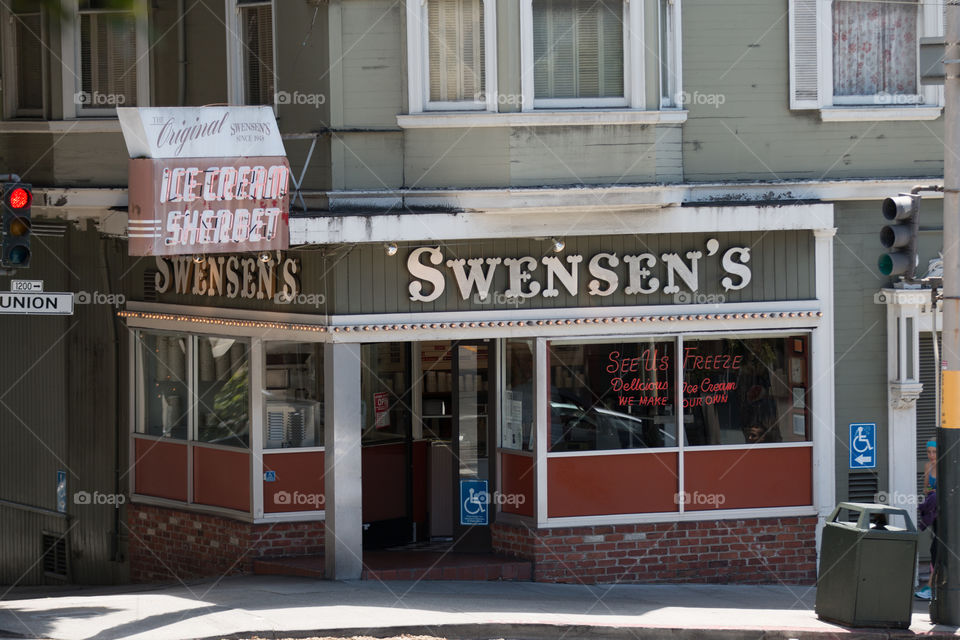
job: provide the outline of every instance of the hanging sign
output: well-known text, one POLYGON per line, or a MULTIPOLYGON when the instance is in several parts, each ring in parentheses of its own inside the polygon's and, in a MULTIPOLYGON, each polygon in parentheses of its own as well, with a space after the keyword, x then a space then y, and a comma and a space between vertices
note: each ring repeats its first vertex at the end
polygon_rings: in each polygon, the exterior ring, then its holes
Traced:
POLYGON ((130 157, 129 163, 128 252, 134 256, 162 256, 228 253, 287 249, 289 245, 288 219, 290 170, 272 109, 265 107, 223 107, 219 108, 119 108, 118 113, 130 157))

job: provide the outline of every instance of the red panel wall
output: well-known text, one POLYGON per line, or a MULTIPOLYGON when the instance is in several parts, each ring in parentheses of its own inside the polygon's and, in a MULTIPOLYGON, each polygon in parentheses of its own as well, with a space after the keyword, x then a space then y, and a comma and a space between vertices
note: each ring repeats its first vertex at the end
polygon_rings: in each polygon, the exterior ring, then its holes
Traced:
POLYGON ((243 511, 250 511, 250 456, 247 450, 232 451, 195 446, 193 451, 194 495, 194 503, 221 507, 243 511))
POLYGON ((637 453, 629 454, 558 457, 548 459, 548 517, 622 514, 677 511, 678 471, 678 453, 637 453))
POLYGON ((183 443, 165 442, 135 438, 135 493, 186 502, 188 495, 187 445, 183 443))
POLYGON ((501 471, 501 485, 500 490, 503 495, 503 500, 501 506, 503 512, 529 516, 533 516, 534 494, 534 457, 502 452, 500 457, 501 471))
POLYGON ((362 448, 362 517, 364 522, 406 517, 405 477, 406 471, 405 442, 395 444, 370 446, 362 448))
POLYGON ((324 452, 309 452, 295 453, 291 452, 270 454, 265 452, 263 458, 263 471, 274 471, 276 475, 276 482, 263 482, 264 509, 265 513, 324 510, 324 452))
POLYGON ((685 511, 763 507, 812 505, 812 447, 806 447, 730 449, 698 452, 694 447, 685 451, 685 511))

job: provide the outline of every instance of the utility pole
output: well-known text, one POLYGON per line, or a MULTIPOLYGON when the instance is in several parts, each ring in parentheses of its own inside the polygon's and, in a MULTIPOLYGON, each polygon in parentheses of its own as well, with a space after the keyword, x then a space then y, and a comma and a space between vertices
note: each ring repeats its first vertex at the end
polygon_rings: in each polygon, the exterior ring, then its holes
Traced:
POLYGON ((938 514, 935 531, 938 546, 933 585, 933 599, 930 610, 932 620, 939 624, 960 626, 960 514, 960 245, 960 139, 960 0, 947 0, 945 14, 945 107, 944 111, 945 131, 943 248, 943 317, 942 336, 944 368, 942 372, 941 419, 938 431, 937 462, 937 483, 938 514))

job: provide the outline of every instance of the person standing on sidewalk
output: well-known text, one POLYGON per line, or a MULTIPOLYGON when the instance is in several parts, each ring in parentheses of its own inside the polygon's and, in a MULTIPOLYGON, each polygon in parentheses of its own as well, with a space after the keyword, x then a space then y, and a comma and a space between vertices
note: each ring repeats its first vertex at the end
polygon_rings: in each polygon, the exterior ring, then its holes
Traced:
POLYGON ((927 585, 915 592, 915 596, 920 599, 927 600, 932 600, 933 569, 936 564, 937 544, 937 504, 936 491, 937 455, 936 440, 929 440, 927 444, 927 453, 928 459, 925 465, 923 487, 925 498, 919 509, 920 531, 930 528, 933 535, 930 548, 931 562, 930 576, 927 585))

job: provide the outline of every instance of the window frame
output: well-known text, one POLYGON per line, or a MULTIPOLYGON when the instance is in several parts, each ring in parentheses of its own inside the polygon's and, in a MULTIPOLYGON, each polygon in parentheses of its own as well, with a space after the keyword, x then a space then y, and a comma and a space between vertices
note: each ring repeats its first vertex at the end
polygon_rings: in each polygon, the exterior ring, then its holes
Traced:
POLYGON ((642 109, 646 108, 645 84, 643 3, 623 1, 624 81, 624 96, 611 98, 535 98, 535 67, 533 28, 533 0, 521 0, 520 9, 522 111, 544 109, 621 109, 625 108, 642 109))
POLYGON ((479 111, 496 112, 498 108, 496 0, 483 0, 484 38, 484 54, 485 58, 484 71, 485 99, 480 101, 430 101, 429 62, 429 35, 428 0, 407 0, 406 5, 406 19, 408 87, 409 114, 442 111, 479 111))
MULTIPOLYGON (((253 432, 255 428, 264 429, 263 421, 258 425, 254 418, 256 409, 254 401, 255 391, 252 375, 255 345, 253 338, 246 336, 211 333, 192 333, 166 329, 144 328, 136 328, 133 335, 134 353, 133 357, 134 375, 134 403, 132 433, 171 442, 188 443, 236 451, 254 451, 253 432), (199 439, 200 398, 198 369, 199 365, 198 350, 199 340, 203 338, 226 338, 238 341, 245 345, 250 373, 248 379, 248 414, 249 428, 246 446, 212 443, 199 439), (159 436, 146 432, 146 413, 147 399, 144 384, 146 378, 144 373, 148 364, 142 352, 144 344, 142 338, 143 334, 186 339, 185 368, 187 373, 181 381, 186 388, 186 395, 189 405, 186 410, 187 422, 186 438, 159 436)), ((262 421, 267 416, 263 408, 262 421)), ((311 450, 314 448, 304 448, 299 450, 311 450)))
MULTIPOLYGON (((922 39, 944 34, 944 17, 941 5, 932 0, 918 0, 917 67, 917 84, 919 93, 915 95, 894 95, 892 100, 886 99, 880 94, 861 96, 834 96, 833 49, 833 3, 837 0, 789 0, 789 56, 790 106, 791 110, 820 109, 824 120, 848 120, 853 118, 832 115, 833 111, 852 113, 875 114, 871 119, 889 119, 901 112, 902 119, 910 119, 912 112, 919 119, 933 119, 923 112, 944 107, 943 86, 921 84, 921 77, 919 48, 922 39), (801 19, 797 14, 804 11, 809 21, 809 15, 814 15, 816 22, 816 37, 817 99, 798 97, 798 59, 805 55, 808 64, 813 61, 809 51, 801 52, 796 30, 801 19)), ((812 82, 807 90, 813 89, 812 82)))
POLYGON ((276 0, 253 0, 245 3, 239 0, 225 0, 225 17, 227 56, 227 92, 229 104, 246 106, 246 77, 244 59, 244 49, 241 33, 240 11, 243 7, 256 6, 271 6, 272 49, 274 82, 274 96, 270 104, 265 106, 272 106, 276 114, 277 107, 277 94, 279 90, 279 70, 277 64, 277 41, 276 0))
POLYGON ((659 47, 658 51, 659 59, 659 102, 661 110, 676 109, 684 109, 682 89, 682 19, 681 0, 659 0, 657 5, 658 33, 659 47), (670 29, 663 29, 663 21, 667 18, 662 10, 665 2, 670 6, 670 29), (664 77, 663 56, 667 54, 669 78, 664 77), (659 38, 662 33, 666 33, 666 39, 659 38))
POLYGON ((48 56, 46 51, 49 32, 48 14, 42 7, 28 13, 40 15, 40 31, 39 36, 43 50, 40 63, 41 70, 42 104, 41 109, 20 109, 18 105, 17 74, 19 67, 19 61, 15 44, 15 36, 19 14, 13 11, 11 7, 3 6, 0 10, 0 38, 3 42, 3 63, 2 68, 3 80, 2 87, 4 95, 3 102, 4 120, 29 118, 40 119, 45 117, 49 104, 49 88, 48 84, 49 74, 48 56))
MULTIPOLYGON (((117 118, 116 107, 89 109, 79 109, 75 97, 82 89, 82 72, 79 0, 62 0, 64 15, 61 24, 61 49, 63 58, 62 91, 63 119, 96 118, 117 118)), ((147 0, 133 0, 136 25, 136 63, 137 107, 149 107, 150 91, 150 79, 149 68, 150 64, 149 21, 147 0)))

